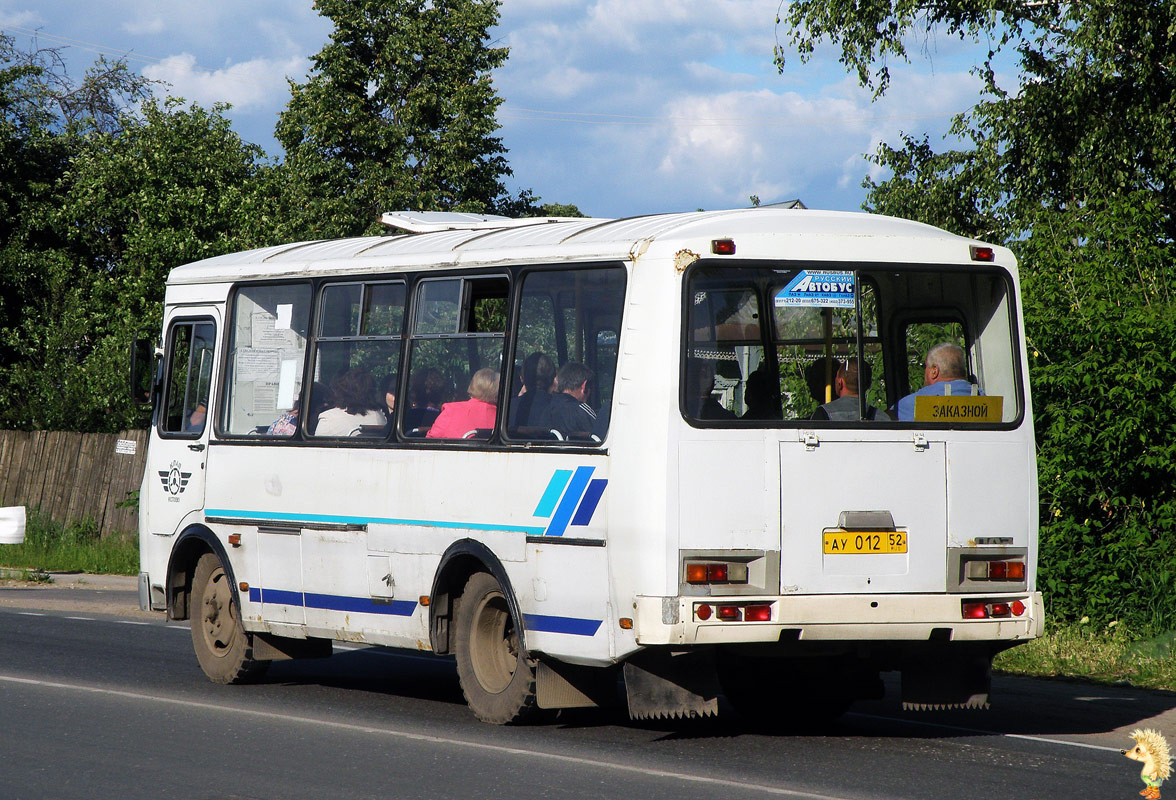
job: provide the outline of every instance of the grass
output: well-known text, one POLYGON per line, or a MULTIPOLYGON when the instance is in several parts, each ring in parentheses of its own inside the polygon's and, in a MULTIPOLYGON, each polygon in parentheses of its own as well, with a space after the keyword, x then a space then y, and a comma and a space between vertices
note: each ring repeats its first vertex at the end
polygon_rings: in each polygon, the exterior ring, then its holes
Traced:
POLYGON ((138 539, 132 534, 101 537, 95 523, 89 518, 66 525, 55 522, 34 509, 29 509, 25 540, 24 544, 0 546, 0 566, 25 570, 34 575, 35 571, 136 575, 139 569, 138 539))
POLYGON ((1168 632, 1153 638, 1144 638, 1120 625, 1113 623, 1106 627, 1087 622, 1047 624, 1045 635, 1038 639, 999 654, 994 663, 994 669, 1007 674, 1043 677, 1062 677, 1086 680, 1098 683, 1128 685, 1141 688, 1176 691, 1176 632, 1168 632))

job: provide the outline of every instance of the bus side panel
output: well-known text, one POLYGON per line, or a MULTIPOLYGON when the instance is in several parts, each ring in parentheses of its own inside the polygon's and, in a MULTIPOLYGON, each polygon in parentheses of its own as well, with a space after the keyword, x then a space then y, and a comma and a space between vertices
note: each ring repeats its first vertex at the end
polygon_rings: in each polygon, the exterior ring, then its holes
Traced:
POLYGON ((289 634, 288 623, 304 623, 307 634, 420 648, 428 642, 428 610, 419 600, 430 594, 440 557, 456 540, 469 539, 485 544, 507 571, 528 631, 535 629, 534 646, 554 655, 603 662, 609 658, 604 540, 608 487, 607 460, 596 456, 519 454, 431 449, 284 446, 276 443, 268 446, 212 446, 207 513, 214 517, 258 522, 233 527, 242 534, 242 547, 231 550, 241 572, 258 581, 244 599, 243 617, 259 627, 289 634), (583 539, 588 545, 529 546, 526 538, 583 539), (267 553, 281 550, 286 556, 271 562, 267 553))

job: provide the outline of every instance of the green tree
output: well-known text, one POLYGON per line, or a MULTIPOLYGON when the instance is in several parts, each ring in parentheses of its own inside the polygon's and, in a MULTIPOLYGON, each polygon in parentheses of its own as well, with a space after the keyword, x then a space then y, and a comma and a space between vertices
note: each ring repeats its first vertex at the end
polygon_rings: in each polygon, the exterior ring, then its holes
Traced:
POLYGON ((1117 617, 1155 628, 1176 628, 1176 438, 1172 434, 1176 403, 1176 312, 1172 264, 1176 259, 1176 28, 1176 5, 1154 0, 1098 1, 1082 4, 955 0, 929 5, 907 0, 872 5, 843 0, 797 0, 784 15, 793 42, 806 60, 820 41, 830 41, 862 83, 881 95, 891 83, 890 59, 908 60, 907 43, 943 34, 983 43, 975 72, 984 82, 979 103, 955 119, 951 133, 964 145, 936 153, 926 138, 905 136, 897 146, 882 145, 872 158, 892 174, 880 183, 866 180, 868 208, 1007 243, 1020 258, 1039 451, 1042 535, 1040 574, 1051 612, 1067 616, 1117 617), (1013 57, 1021 74, 1014 86, 998 85, 998 63, 1013 57))
POLYGON ((329 43, 315 56, 308 81, 291 84, 291 98, 277 125, 276 136, 284 149, 290 234, 318 238, 376 232, 381 212, 398 209, 517 213, 531 209, 530 192, 509 198, 502 180, 510 174, 494 113, 501 102, 492 86, 491 71, 505 62, 506 48, 488 46, 487 34, 498 18, 498 0, 316 0, 316 9, 335 24, 329 43))
POLYGON ((254 193, 261 150, 236 136, 219 106, 208 110, 173 99, 145 103, 138 117, 124 115, 115 132, 92 131, 78 142, 52 192, 53 208, 44 202, 40 209, 55 239, 52 247, 17 247, 10 263, 19 274, 36 275, 35 298, 28 297, 21 316, 4 331, 11 364, 0 379, 0 418, 7 427, 106 431, 134 425, 137 415, 126 399, 126 348, 135 335, 155 335, 160 323, 163 292, 168 270, 180 264, 261 243, 264 232, 258 222, 258 200, 254 193))

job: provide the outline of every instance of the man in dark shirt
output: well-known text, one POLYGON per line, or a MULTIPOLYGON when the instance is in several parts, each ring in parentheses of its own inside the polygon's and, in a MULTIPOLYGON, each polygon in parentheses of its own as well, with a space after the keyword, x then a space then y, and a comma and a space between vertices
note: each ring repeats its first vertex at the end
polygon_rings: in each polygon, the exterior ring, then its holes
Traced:
POLYGON ((565 438, 580 438, 593 432, 596 421, 596 413, 586 402, 589 394, 588 385, 594 376, 592 370, 580 363, 569 361, 560 368, 555 381, 556 390, 551 396, 551 401, 542 411, 542 417, 535 423, 555 431, 565 438))

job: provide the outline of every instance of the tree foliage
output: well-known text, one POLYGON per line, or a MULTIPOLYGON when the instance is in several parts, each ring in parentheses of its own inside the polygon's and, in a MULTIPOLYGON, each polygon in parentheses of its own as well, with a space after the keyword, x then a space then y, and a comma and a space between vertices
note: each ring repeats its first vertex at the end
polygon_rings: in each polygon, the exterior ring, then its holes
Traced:
POLYGON ((311 73, 306 83, 291 83, 291 98, 279 121, 275 135, 285 149, 290 192, 298 196, 290 209, 298 227, 317 237, 375 232, 381 212, 398 209, 520 213, 531 208, 530 193, 508 198, 503 181, 510 173, 494 114, 500 103, 491 81, 491 71, 505 62, 507 50, 487 45, 488 31, 498 20, 498 0, 317 0, 316 9, 335 24, 330 41, 314 58, 311 73))
POLYGON ((955 119, 951 134, 964 145, 936 152, 927 138, 905 136, 894 146, 883 144, 872 158, 892 175, 879 183, 867 179, 867 208, 1006 243, 1017 252, 1021 266, 1038 444, 1042 533, 1040 578, 1051 612, 1070 617, 1120 618, 1154 628, 1176 628, 1176 436, 1176 311, 1172 263, 1176 262, 1176 44, 1176 5, 1158 0, 1097 1, 1089 3, 977 1, 858 3, 847 0, 797 0, 784 17, 803 60, 825 39, 840 48, 841 60, 879 95, 889 87, 891 59, 909 59, 908 44, 942 34, 975 41, 986 54, 973 68, 984 84, 979 103, 955 119), (999 86, 997 65, 1003 56, 1014 57, 1021 73, 1015 86, 999 86))

